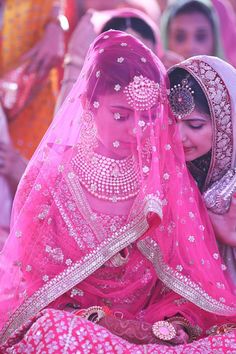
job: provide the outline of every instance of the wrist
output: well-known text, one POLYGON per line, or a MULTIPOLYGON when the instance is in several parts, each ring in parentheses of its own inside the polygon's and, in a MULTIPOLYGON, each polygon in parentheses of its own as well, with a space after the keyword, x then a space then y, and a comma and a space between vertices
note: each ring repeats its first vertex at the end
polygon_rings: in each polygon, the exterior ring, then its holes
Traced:
POLYGON ((182 327, 184 331, 188 334, 189 338, 189 342, 191 342, 197 338, 198 337, 197 332, 194 327, 190 323, 187 319, 181 316, 173 316, 175 317, 168 318, 166 321, 173 325, 178 325, 182 327))
POLYGON ((110 316, 111 314, 111 310, 106 306, 92 306, 86 309, 81 309, 77 311, 74 312, 74 315, 80 317, 84 318, 92 322, 97 323, 102 319, 107 316, 110 316))

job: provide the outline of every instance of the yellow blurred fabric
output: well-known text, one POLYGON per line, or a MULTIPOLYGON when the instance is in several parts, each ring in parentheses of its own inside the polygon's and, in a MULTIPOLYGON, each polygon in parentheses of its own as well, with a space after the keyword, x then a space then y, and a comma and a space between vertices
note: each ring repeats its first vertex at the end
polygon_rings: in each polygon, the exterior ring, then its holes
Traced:
MULTIPOLYGON (((50 16, 54 0, 6 0, 4 8, 3 23, 1 31, 0 76, 17 67, 22 64, 19 58, 34 46, 43 35, 45 26, 50 16)), ((9 122, 9 131, 14 145, 25 158, 30 158, 40 141, 52 120, 56 98, 56 94, 55 89, 57 80, 57 76, 55 70, 51 70, 48 83, 41 89, 27 107, 17 116, 15 120, 9 122)))

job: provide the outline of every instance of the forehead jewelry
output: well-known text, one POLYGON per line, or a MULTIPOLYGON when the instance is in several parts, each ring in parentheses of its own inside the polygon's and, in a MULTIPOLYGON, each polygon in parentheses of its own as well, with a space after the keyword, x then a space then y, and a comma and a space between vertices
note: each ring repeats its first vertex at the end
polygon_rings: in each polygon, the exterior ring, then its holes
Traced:
POLYGON ((188 115, 194 110, 195 106, 194 97, 193 98, 194 92, 188 84, 188 80, 184 78, 181 82, 181 84, 175 85, 171 88, 169 96, 169 100, 172 113, 180 120, 184 117, 188 115))
POLYGON ((159 98, 160 93, 160 89, 159 84, 141 75, 137 76, 134 76, 133 81, 128 84, 129 85, 125 87, 123 92, 124 92, 127 98, 127 100, 130 105, 130 106, 136 110, 142 111, 150 109, 157 102, 159 98))

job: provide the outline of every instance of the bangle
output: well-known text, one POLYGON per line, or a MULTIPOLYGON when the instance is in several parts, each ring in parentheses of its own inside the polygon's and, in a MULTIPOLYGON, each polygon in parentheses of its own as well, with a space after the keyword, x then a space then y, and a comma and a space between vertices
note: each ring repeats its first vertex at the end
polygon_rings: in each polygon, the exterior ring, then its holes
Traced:
POLYGON ((86 319, 92 322, 97 323, 103 318, 106 316, 111 315, 111 310, 106 306, 92 306, 86 309, 82 309, 75 312, 74 311, 74 315, 85 318, 86 319))
POLYGON ((236 323, 229 323, 221 325, 220 325, 216 327, 215 333, 218 335, 219 334, 223 334, 227 333, 236 329, 236 323))
POLYGON ((55 17, 52 16, 48 18, 44 26, 45 27, 50 23, 55 23, 57 25, 65 32, 69 30, 69 23, 67 17, 64 15, 61 14, 56 17, 55 17))
POLYGON ((194 329, 194 328, 187 319, 181 316, 176 316, 169 318, 165 321, 167 321, 172 324, 173 322, 182 326, 185 330, 189 336, 189 342, 191 342, 197 338, 198 336, 198 331, 194 329))
POLYGON ((176 335, 176 331, 173 325, 167 321, 158 321, 154 323, 152 327, 152 331, 155 337, 162 340, 167 341, 169 341, 173 339, 176 335))

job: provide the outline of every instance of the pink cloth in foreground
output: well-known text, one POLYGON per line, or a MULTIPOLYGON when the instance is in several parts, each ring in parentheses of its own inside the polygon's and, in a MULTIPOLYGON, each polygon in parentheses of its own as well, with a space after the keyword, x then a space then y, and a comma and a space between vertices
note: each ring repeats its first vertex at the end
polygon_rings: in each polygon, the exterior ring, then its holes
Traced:
POLYGON ((29 353, 35 354, 48 353, 46 354, 60 353, 75 354, 80 347, 79 353, 88 354, 101 353, 112 354, 117 353, 121 354, 125 353, 136 354, 162 354, 200 354, 213 353, 218 354, 222 353, 232 354, 236 352, 236 331, 221 335, 211 336, 189 344, 172 347, 154 344, 144 345, 138 345, 132 344, 121 338, 112 334, 104 328, 91 322, 64 311, 48 309, 40 312, 37 316, 20 328, 2 349, 1 354, 6 353, 22 354, 29 353))

